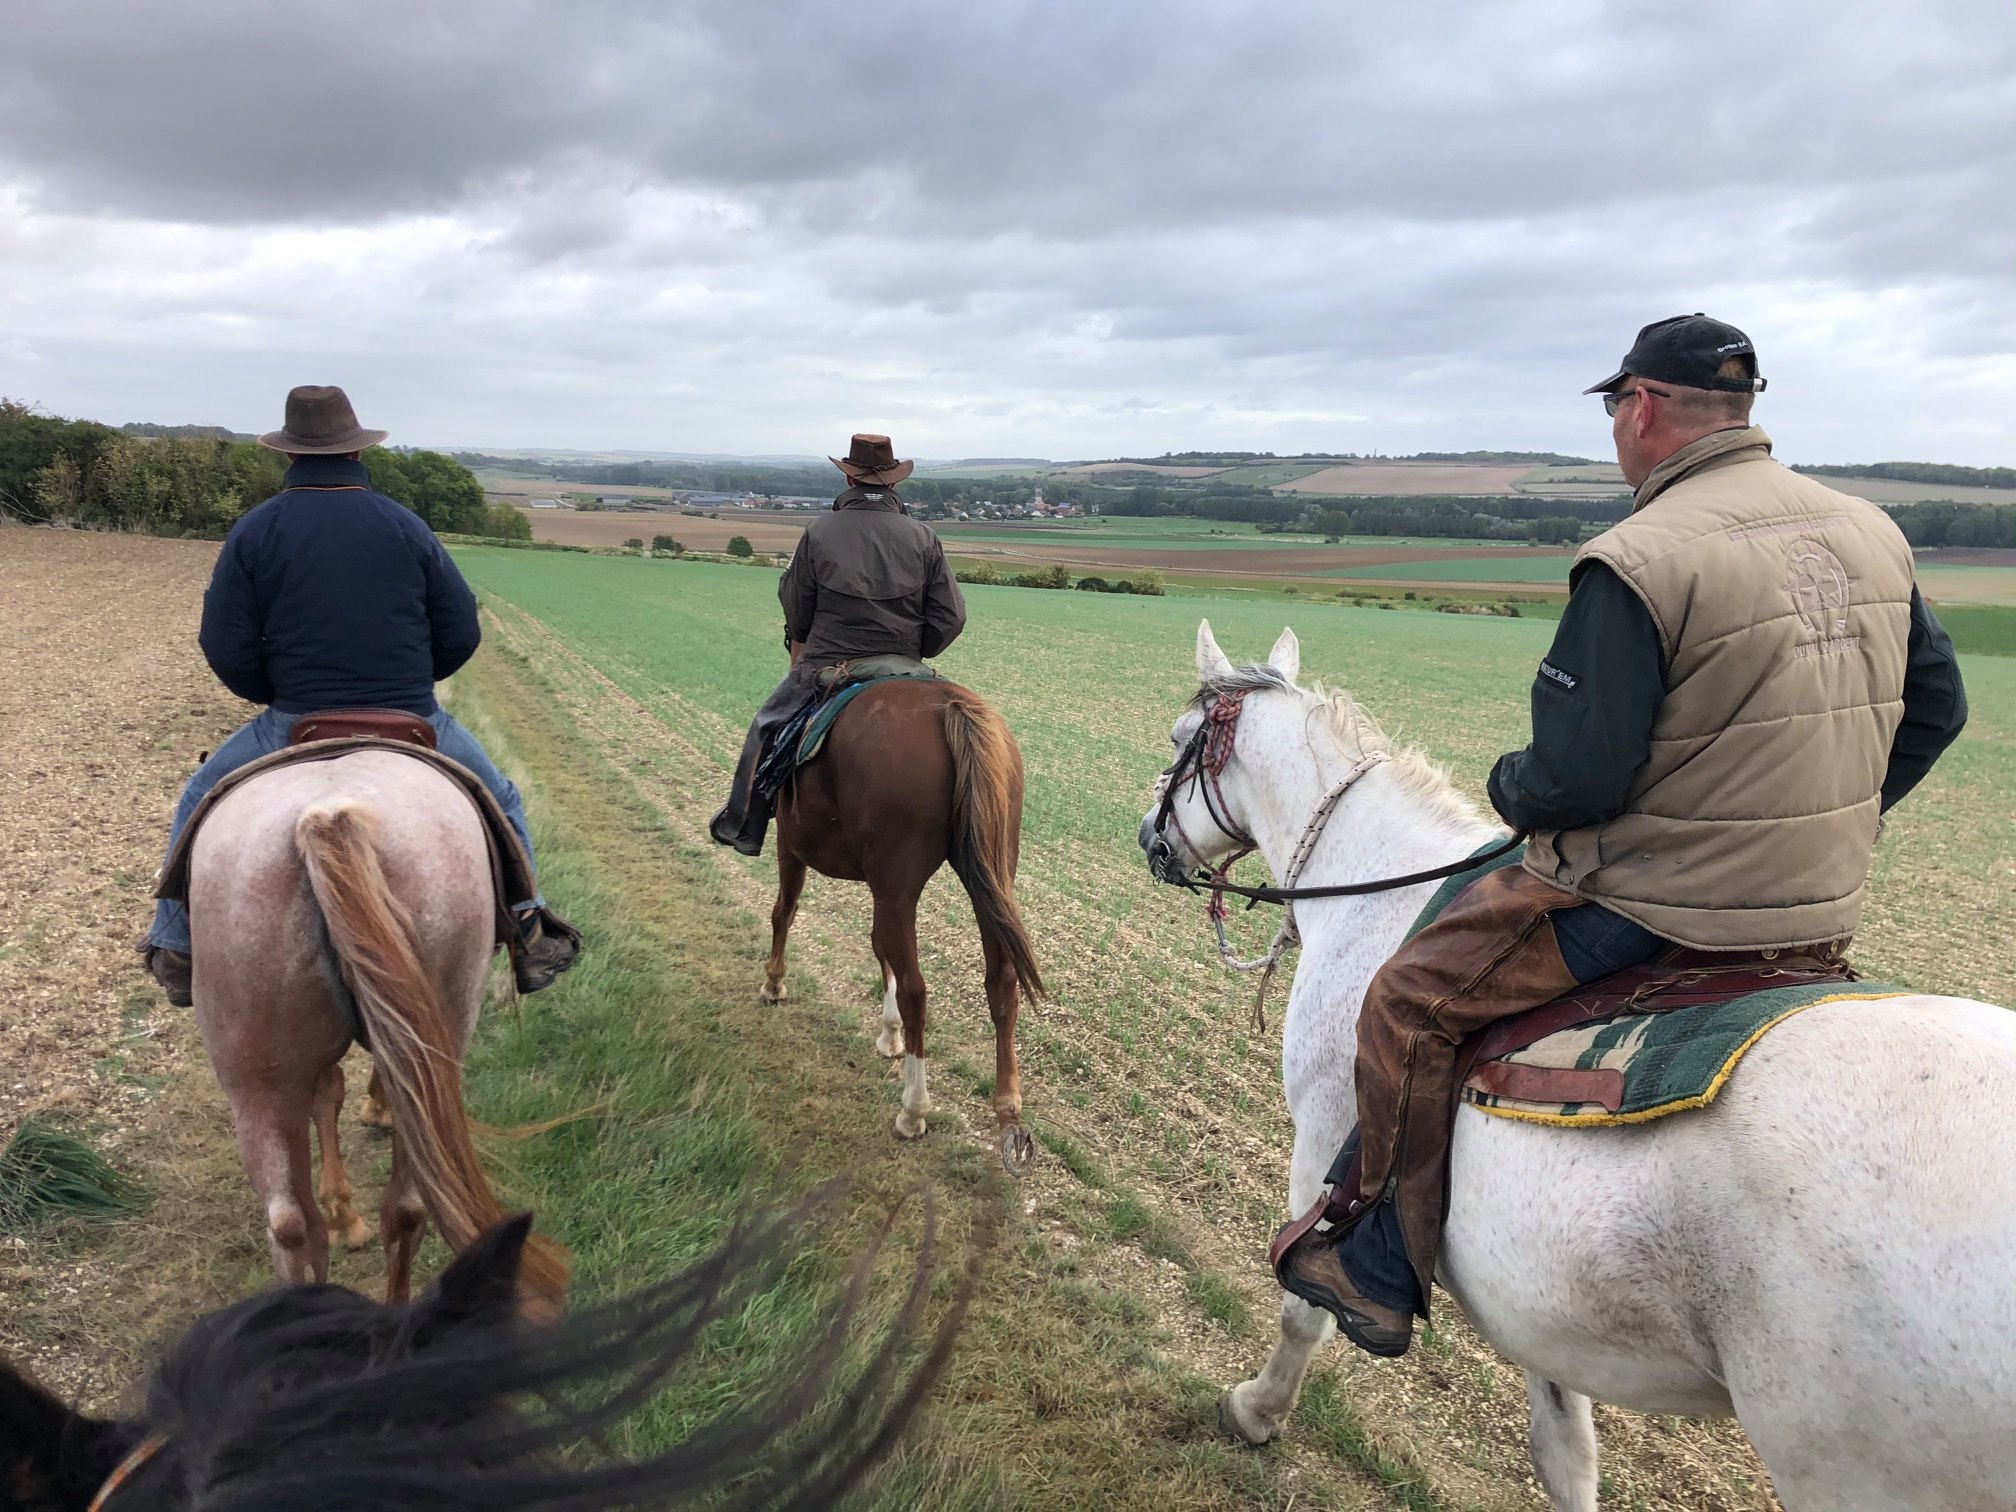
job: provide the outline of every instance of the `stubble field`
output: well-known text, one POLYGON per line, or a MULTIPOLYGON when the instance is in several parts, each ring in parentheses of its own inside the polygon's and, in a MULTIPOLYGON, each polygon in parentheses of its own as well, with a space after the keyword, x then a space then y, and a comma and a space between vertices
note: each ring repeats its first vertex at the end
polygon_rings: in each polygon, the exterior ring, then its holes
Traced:
MULTIPOLYGON (((1523 1453, 1523 1386, 1452 1314, 1397 1367, 1334 1349, 1320 1366, 1287 1443, 1258 1454, 1222 1444, 1210 1419, 1213 1390, 1252 1371, 1274 1330, 1264 1242, 1280 1215, 1288 1139, 1274 1040, 1251 1029, 1248 982, 1221 974, 1194 903, 1148 883, 1132 838, 1171 720, 1190 692, 1194 603, 974 588, 971 628, 942 666, 1000 706, 1021 742, 1030 776, 1021 892, 1056 999, 1024 1014, 1028 1116, 1044 1147, 1036 1172, 1006 1195, 989 1175, 986 1018, 970 912, 948 878, 932 885, 921 918, 939 1116, 921 1146, 889 1137, 897 1087, 868 1048, 876 1009, 860 889, 815 878, 794 943, 792 1004, 756 1007, 772 871, 703 842, 745 719, 779 672, 772 575, 704 564, 476 549, 458 555, 486 603, 486 650, 450 687, 456 708, 528 790, 549 891, 589 929, 590 960, 557 988, 485 1023, 470 1075, 478 1116, 508 1124, 607 1102, 609 1114, 509 1148, 508 1185, 578 1252, 584 1291, 643 1278, 710 1243, 748 1183, 789 1162, 854 1171, 878 1188, 930 1178, 958 1234, 1006 1202, 987 1287, 930 1428, 869 1505, 1541 1508, 1523 1453)), ((42 785, 5 813, 0 881, 35 911, 0 917, 0 972, 29 970, 41 1015, 67 1013, 63 1033, 0 1042, 50 1086, 107 1084, 74 1105, 161 1194, 154 1214, 103 1233, 42 1235, 1 1253, 13 1286, 0 1340, 103 1396, 162 1327, 258 1282, 264 1245, 194 1038, 118 953, 140 906, 112 882, 36 887, 100 845, 64 823, 94 780, 124 826, 86 870, 149 871, 178 778, 239 712, 200 675, 192 623, 210 547, 83 536, 41 552, 14 577, 44 582, 24 685, 74 699, 78 717, 40 746, 42 785), (127 741, 150 753, 107 774, 97 709, 149 709, 155 688, 168 699, 127 741), (148 1032, 144 1084, 93 1067, 121 1052, 133 1024, 148 1032)), ((2016 880, 2016 660, 1967 658, 1976 716, 1965 740, 1889 826, 1859 959, 1872 974, 2007 1003, 2016 997, 2016 956, 2004 942, 2016 880)), ((1550 626, 1329 607, 1297 615, 1307 671, 1353 689, 1397 734, 1447 760, 1474 793, 1491 758, 1523 737, 1525 690, 1550 626)), ((1733 1429, 1604 1411, 1605 1507, 1695 1512, 1771 1506, 1758 1466, 1733 1429)), ((1208 610, 1233 655, 1262 655, 1294 606, 1224 601, 1208 610)), ((750 1327, 730 1331, 710 1364, 732 1379, 777 1346, 750 1327)), ((723 1399, 718 1382, 641 1429, 650 1442, 723 1399)), ((379 1263, 372 1252, 341 1260, 338 1274, 363 1284, 379 1263)), ((19 562, 17 533, 0 533, 0 573, 19 562)), ((853 1214, 817 1247, 845 1255, 853 1214)), ((365 1187, 383 1151, 357 1136, 365 1187)))

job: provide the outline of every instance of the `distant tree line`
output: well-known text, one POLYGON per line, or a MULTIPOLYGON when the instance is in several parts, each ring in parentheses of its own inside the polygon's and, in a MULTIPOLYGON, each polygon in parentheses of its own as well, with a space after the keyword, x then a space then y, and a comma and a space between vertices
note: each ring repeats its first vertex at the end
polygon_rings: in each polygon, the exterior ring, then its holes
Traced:
POLYGON ((1005 573, 990 563, 983 562, 955 571, 956 580, 963 583, 1054 590, 1067 590, 1147 596, 1162 596, 1167 592, 1163 574, 1151 568, 1137 569, 1131 578, 1114 580, 1092 575, 1074 579, 1065 567, 1058 565, 1016 573, 1005 573))
MULTIPOLYGON (((285 458, 256 444, 226 439, 211 427, 143 427, 118 431, 100 423, 52 416, 23 403, 0 398, 0 513, 19 520, 165 535, 220 537, 240 515, 280 490, 285 458), (171 428, 198 434, 166 434, 171 428)), ((364 453, 373 487, 418 513, 435 531, 529 540, 530 522, 516 508, 490 505, 470 472, 440 453, 380 449, 364 453)))
POLYGON ((1254 463, 1351 462, 1361 461, 1463 463, 1481 465, 1575 466, 1592 464, 1594 459, 1550 452, 1484 451, 1424 452, 1399 457, 1351 452, 1284 454, 1270 452, 1224 451, 1165 453, 1157 457, 1122 457, 1111 460, 1155 466, 1235 466, 1254 463))
POLYGON ((1105 515, 1187 516, 1251 523, 1263 532, 1289 531, 1336 536, 1413 536, 1571 542, 1580 538, 1586 525, 1603 526, 1622 520, 1630 510, 1629 498, 1553 498, 1530 496, 1301 496, 1199 480, 1193 484, 1141 485, 1128 489, 1092 487, 1088 490, 1105 515))
POLYGON ((1795 464, 1793 470, 1803 473, 1953 486, 1978 486, 2016 489, 2016 467, 1973 467, 1949 464, 1910 462, 1882 462, 1862 465, 1817 465, 1795 464))
MULTIPOLYGON (((1970 547, 2016 548, 2016 505, 1929 502, 1902 506, 1885 506, 1885 512, 1897 524, 1913 548, 1970 547)), ((2010 471, 2003 468, 1983 471, 2010 471)))

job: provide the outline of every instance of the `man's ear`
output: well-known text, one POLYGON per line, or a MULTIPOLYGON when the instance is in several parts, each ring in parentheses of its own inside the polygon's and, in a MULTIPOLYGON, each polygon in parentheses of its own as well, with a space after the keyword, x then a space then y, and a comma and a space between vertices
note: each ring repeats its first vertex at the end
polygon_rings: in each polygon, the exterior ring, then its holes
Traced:
POLYGON ((75 1412, 5 1360, 0 1357, 0 1512, 84 1512, 125 1454, 135 1431, 117 1423, 75 1412))
POLYGON ((413 1347, 417 1350, 465 1329, 496 1327, 517 1318, 519 1269, 534 1220, 529 1212, 505 1218, 488 1229, 444 1271, 436 1283, 416 1305, 412 1327, 413 1347))

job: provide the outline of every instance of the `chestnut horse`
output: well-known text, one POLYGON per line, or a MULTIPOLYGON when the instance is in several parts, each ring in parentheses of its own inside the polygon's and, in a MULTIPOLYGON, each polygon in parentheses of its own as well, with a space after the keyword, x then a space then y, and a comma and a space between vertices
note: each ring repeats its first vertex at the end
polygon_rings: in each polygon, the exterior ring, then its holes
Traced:
MULTIPOLYGON (((484 824, 470 799, 443 773, 395 750, 364 750, 264 772, 221 797, 194 839, 189 886, 195 1012, 209 1056, 230 1102, 242 1160, 263 1207, 274 1270, 283 1282, 327 1281, 330 1226, 351 1246, 366 1242, 369 1232, 353 1210, 336 1131, 345 1088, 340 1062, 354 1040, 368 1043, 393 1129, 392 1165, 380 1217, 390 1303, 408 1300, 413 1258, 429 1215, 458 1254, 503 1215, 475 1153, 462 1101, 461 1062, 476 1019, 495 938, 495 907, 484 824), (321 1145, 320 1211, 310 1163, 311 1122, 321 1145)), ((534 1236, 521 1271, 522 1302, 533 1317, 559 1312, 568 1270, 561 1250, 534 1236)))
POLYGON ((809 866, 829 877, 868 882, 873 898, 872 942, 884 981, 883 1031, 875 1046, 883 1056, 904 1056, 904 1087, 895 1132, 907 1140, 926 1133, 926 988, 919 964, 915 924, 917 899, 940 866, 949 862, 971 898, 981 937, 988 1004, 995 1031, 996 1067, 992 1099, 1003 1165, 1018 1175, 1033 1158, 1033 1146, 1020 1121, 1021 1091, 1014 1042, 1020 988, 1041 995, 1042 980, 1014 897, 1024 773, 1017 744, 999 714, 971 691, 945 680, 891 680, 867 688, 840 713, 817 760, 799 769, 779 797, 777 812, 779 889, 772 915, 773 937, 762 1000, 783 1001, 786 941, 809 866))

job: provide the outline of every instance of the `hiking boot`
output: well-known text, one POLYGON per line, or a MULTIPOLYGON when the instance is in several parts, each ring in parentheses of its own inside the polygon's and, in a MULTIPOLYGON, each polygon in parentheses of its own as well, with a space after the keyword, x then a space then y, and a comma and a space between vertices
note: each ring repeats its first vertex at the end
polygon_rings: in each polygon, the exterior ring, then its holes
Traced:
POLYGON ((531 994, 551 985, 556 978, 571 968, 580 953, 582 941, 579 931, 551 910, 541 905, 515 912, 517 935, 512 944, 511 955, 519 994, 531 994))
POLYGON ((171 1005, 184 1008, 193 1006, 192 983, 192 959, 190 955, 142 942, 140 950, 145 968, 164 990, 171 1005))
POLYGON ((1381 1304, 1361 1295, 1344 1268, 1336 1243, 1340 1235, 1336 1230, 1318 1232, 1313 1228, 1293 1241, 1275 1264, 1276 1276, 1283 1290, 1333 1315, 1341 1331, 1358 1347, 1375 1356, 1388 1358, 1402 1356, 1410 1345, 1413 1313, 1381 1304))

